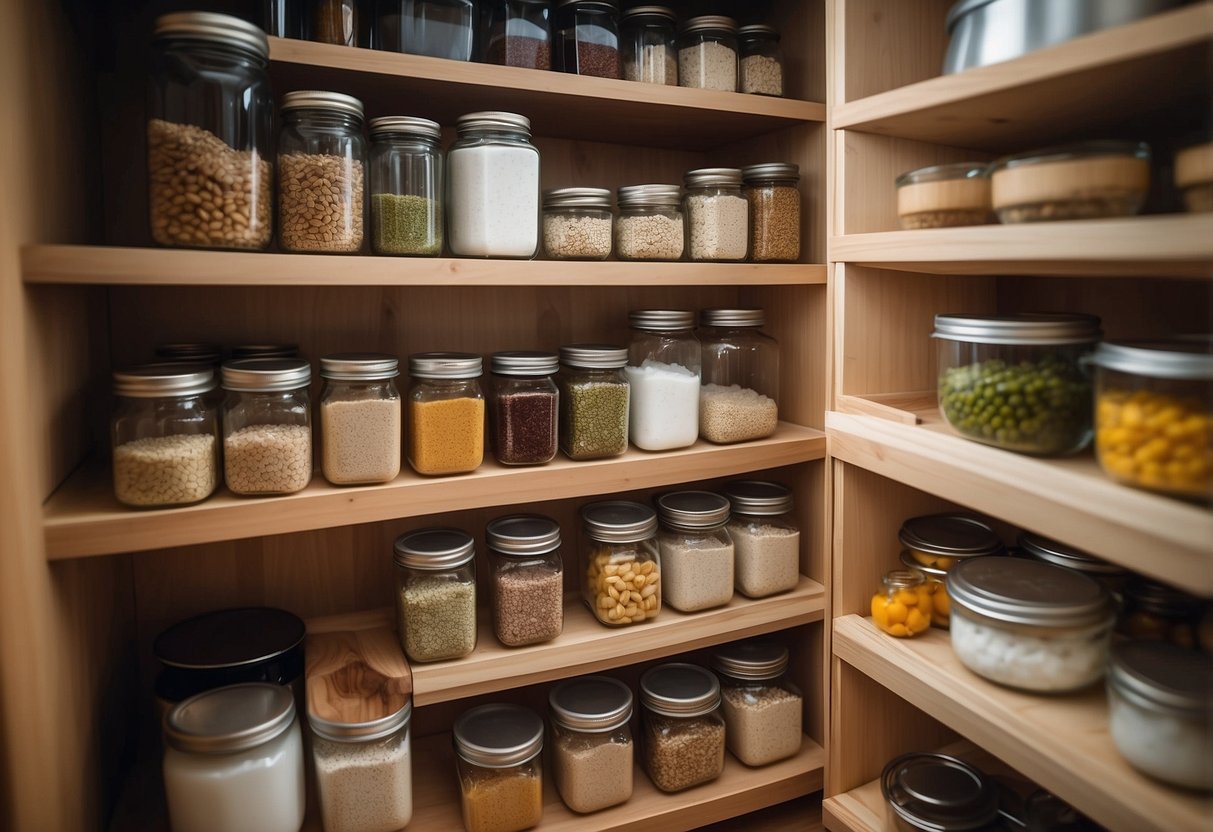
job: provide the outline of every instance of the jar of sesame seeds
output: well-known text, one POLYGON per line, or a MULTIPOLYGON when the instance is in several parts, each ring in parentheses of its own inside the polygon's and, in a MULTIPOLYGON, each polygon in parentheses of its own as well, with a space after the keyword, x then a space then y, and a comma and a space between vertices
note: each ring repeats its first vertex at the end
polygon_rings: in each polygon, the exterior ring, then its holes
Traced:
POLYGON ((222 385, 227 397, 223 406, 224 468, 226 486, 238 495, 273 495, 295 493, 307 486, 312 475, 311 410, 308 389, 312 371, 307 361, 296 359, 242 359, 227 361, 222 368, 222 385))
POLYGON ((563 627, 563 574, 560 527, 555 520, 537 515, 518 515, 498 518, 487 525, 486 537, 492 574, 491 604, 494 633, 503 646, 514 647, 550 641, 561 634, 563 627))

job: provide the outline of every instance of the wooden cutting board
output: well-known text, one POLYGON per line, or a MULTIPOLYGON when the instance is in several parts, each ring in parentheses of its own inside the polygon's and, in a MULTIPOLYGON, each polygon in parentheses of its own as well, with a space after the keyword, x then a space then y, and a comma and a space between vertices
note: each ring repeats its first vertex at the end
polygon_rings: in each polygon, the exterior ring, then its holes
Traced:
POLYGON ((389 625, 362 629, 308 632, 306 647, 306 689, 309 715, 333 722, 352 724, 374 721, 398 712, 408 702, 412 689, 411 672, 394 631, 389 625))

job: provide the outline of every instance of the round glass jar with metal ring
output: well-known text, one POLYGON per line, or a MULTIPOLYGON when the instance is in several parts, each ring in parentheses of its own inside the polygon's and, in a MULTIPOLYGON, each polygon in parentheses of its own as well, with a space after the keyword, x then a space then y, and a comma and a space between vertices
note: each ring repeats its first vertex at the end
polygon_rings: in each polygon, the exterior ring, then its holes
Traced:
POLYGON ((621 77, 621 68, 618 17, 618 3, 614 0, 557 0, 553 11, 554 69, 573 74, 617 79, 621 77))
POLYGON ((727 749, 747 766, 763 766, 793 756, 799 751, 802 739, 803 699, 801 692, 787 677, 789 655, 787 648, 776 642, 758 639, 736 642, 719 647, 713 655, 713 667, 721 681, 721 710, 725 722, 727 749))
POLYGON ((628 349, 612 345, 579 344, 560 347, 560 372, 558 378, 560 394, 560 449, 571 459, 579 461, 617 456, 624 453, 628 448, 630 389, 624 370, 628 360, 628 349))
POLYGON ((479 355, 453 352, 416 353, 408 358, 412 383, 408 395, 408 461, 416 472, 426 475, 447 475, 473 471, 482 464, 484 453, 485 403, 479 382, 482 371, 482 360, 479 355))
POLYGON ((588 504, 580 510, 586 544, 583 553, 583 600, 599 621, 607 626, 628 626, 655 618, 660 612, 662 600, 662 570, 657 541, 658 520, 654 510, 640 503, 622 501, 605 501, 588 504))
POLYGON ((763 24, 753 24, 740 27, 738 31, 739 44, 738 81, 739 92, 764 95, 780 97, 784 95, 784 63, 782 50, 780 46, 780 34, 775 27, 763 24))
POLYGON ((735 554, 735 589, 750 598, 761 598, 794 589, 800 581, 800 530, 793 513, 793 495, 790 489, 778 483, 758 481, 735 481, 727 484, 721 491, 731 504, 732 513, 727 527, 734 544, 735 554))
POLYGON ((738 88, 738 26, 736 21, 729 17, 717 15, 704 15, 685 20, 679 27, 677 39, 678 55, 678 76, 680 86, 731 92, 736 92, 738 88))
POLYGON ((1020 532, 1017 542, 1017 549, 1024 556, 1066 568, 1086 575, 1101 583, 1113 596, 1118 603, 1122 602, 1124 585, 1131 576, 1132 572, 1116 564, 1104 560, 1079 549, 1031 532, 1020 532))
POLYGON ((996 784, 975 767, 961 759, 943 754, 916 752, 895 757, 883 769, 881 777, 881 791, 885 801, 889 826, 903 832, 917 832, 930 829, 939 832, 975 832, 991 828, 999 818, 999 793, 996 784))
POLYGON ((707 261, 734 262, 746 259, 749 247, 749 204, 742 192, 742 171, 734 168, 704 168, 685 173, 685 210, 687 221, 687 254, 692 261, 707 261))
POLYGON ((612 253, 613 217, 610 190, 600 188, 561 188, 545 191, 543 195, 543 235, 545 252, 549 258, 560 260, 604 260, 612 253))
POLYGON ((479 4, 479 60, 491 64, 546 70, 551 69, 552 43, 549 3, 545 0, 481 0, 479 4))
POLYGON ((312 475, 311 407, 308 389, 311 379, 311 368, 307 361, 295 359, 240 359, 227 361, 222 368, 222 385, 227 395, 223 407, 223 452, 225 483, 232 492, 241 495, 269 495, 294 493, 307 487, 312 475))
POLYGON ((630 387, 629 436, 632 445, 647 451, 661 451, 689 446, 697 440, 699 427, 698 411, 701 382, 701 346, 694 333, 695 315, 690 310, 638 310, 629 313, 629 324, 633 332, 625 372, 630 387))
POLYGON ((750 257, 753 262, 797 262, 801 254, 801 199, 798 187, 800 177, 798 165, 789 163, 765 163, 743 167, 744 193, 749 205, 750 257))
POLYGON ((720 606, 732 600, 734 584, 734 545, 727 529, 730 512, 729 501, 721 495, 704 491, 682 491, 661 495, 655 502, 661 526, 658 541, 663 569, 663 600, 678 611, 693 612, 720 606))
POLYGON ((514 647, 551 641, 561 634, 563 627, 563 566, 560 528, 554 519, 538 515, 516 515, 499 518, 489 523, 485 532, 491 572, 491 604, 494 635, 504 646, 514 647))
POLYGON ((903 229, 938 228, 986 224, 992 221, 992 213, 988 164, 984 162, 961 162, 919 168, 903 173, 895 180, 899 226, 903 229))
POLYGON ((463 825, 466 832, 517 832, 540 824, 543 813, 542 776, 541 756, 544 730, 543 720, 528 708, 506 704, 489 704, 470 709, 454 722, 453 732, 457 771, 460 784, 463 825))
POLYGON ((629 723, 633 710, 633 695, 625 683, 606 676, 586 676, 560 682, 549 693, 549 715, 551 727, 551 752, 555 784, 563 802, 573 811, 586 814, 626 802, 633 793, 634 742, 629 723))
POLYGON ((428 119, 405 116, 390 116, 372 119, 369 123, 371 140, 369 185, 372 247, 375 253, 383 255, 437 256, 442 253, 444 242, 444 159, 440 145, 441 134, 439 124, 428 119))
POLYGON ((716 779, 723 771, 726 746, 726 731, 724 719, 720 712, 720 684, 715 675, 705 668, 690 663, 669 663, 654 667, 644 673, 640 681, 642 763, 651 781, 661 792, 678 792, 716 779))
POLYGON ((961 559, 1004 554, 1005 549, 1001 539, 993 529, 976 517, 962 514, 937 514, 911 518, 903 523, 898 536, 902 545, 901 562, 908 568, 920 571, 926 575, 926 586, 931 598, 931 625, 947 630, 950 620, 950 602, 946 586, 946 575, 961 559))
POLYGON ((932 595, 924 572, 916 568, 905 570, 891 570, 882 577, 880 586, 875 590, 870 603, 870 609, 874 623, 886 634, 900 638, 911 638, 925 633, 931 625, 933 614, 932 595))
POLYGON ((477 637, 476 616, 475 551, 473 537, 457 529, 424 529, 403 535, 395 541, 394 550, 397 598, 398 632, 405 653, 411 661, 427 662, 459 658, 474 651, 477 637))
POLYGON ((700 436, 713 443, 728 444, 762 438, 773 434, 778 424, 779 371, 780 359, 777 340, 761 331, 766 321, 763 309, 706 309, 701 311, 699 336, 702 347, 702 386, 700 402, 700 436))
POLYGON ((398 360, 395 356, 378 353, 339 353, 322 357, 319 371, 324 381, 319 410, 321 430, 322 472, 328 481, 336 485, 371 484, 391 481, 399 474, 401 465, 402 408, 400 395, 394 380, 399 375, 398 360))
POLYGON ((657 5, 635 6, 622 13, 621 20, 622 66, 624 80, 678 86, 678 63, 676 45, 676 14, 670 7, 657 5))
POLYGON ((510 466, 545 464, 555 458, 558 448, 559 392, 553 377, 560 367, 557 354, 531 351, 495 352, 490 359, 491 378, 490 435, 494 456, 500 464, 510 466))
POLYGON ((641 261, 676 261, 682 258, 686 244, 686 227, 682 205, 682 190, 680 186, 653 184, 620 187, 618 191, 619 214, 615 224, 615 254, 620 260, 641 261))

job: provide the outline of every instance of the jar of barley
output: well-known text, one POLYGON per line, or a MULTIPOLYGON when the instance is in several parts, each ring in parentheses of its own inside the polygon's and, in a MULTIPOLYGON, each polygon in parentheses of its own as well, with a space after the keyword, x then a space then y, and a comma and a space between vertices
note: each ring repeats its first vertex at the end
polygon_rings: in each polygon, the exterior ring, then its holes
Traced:
POLYGON ((297 359, 244 359, 227 361, 222 368, 222 385, 227 395, 223 406, 224 466, 226 486, 238 495, 273 495, 294 493, 307 486, 312 476, 311 411, 308 391, 311 375, 309 362, 297 359))

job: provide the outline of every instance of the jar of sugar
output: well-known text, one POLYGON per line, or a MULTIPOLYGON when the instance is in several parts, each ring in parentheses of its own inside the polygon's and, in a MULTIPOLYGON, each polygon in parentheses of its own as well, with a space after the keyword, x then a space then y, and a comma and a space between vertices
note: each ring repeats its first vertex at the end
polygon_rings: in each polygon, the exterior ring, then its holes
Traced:
POLYGON ((227 361, 222 368, 222 387, 228 393, 223 408, 224 459, 225 483, 232 492, 242 495, 292 494, 308 486, 312 474, 311 412, 308 388, 311 378, 311 367, 306 360, 263 358, 227 361))
POLYGON ((698 437, 698 415, 701 359, 699 342, 694 333, 694 313, 682 310, 642 310, 629 313, 629 323, 633 331, 625 371, 630 387, 629 436, 632 444, 644 450, 655 451, 685 447, 694 443, 698 437))
POLYGON ((340 353, 321 358, 321 375, 325 382, 319 409, 321 426, 322 471, 328 482, 338 485, 382 483, 394 479, 401 469, 401 397, 393 379, 399 374, 397 357, 376 353, 340 353))
POLYGON ((775 339, 760 331, 766 321, 763 309, 707 309, 701 311, 699 336, 702 346, 702 385, 700 403, 700 436, 710 442, 726 444, 767 437, 776 430, 778 419, 779 371, 779 347, 775 339))
POLYGON ((734 546, 726 526, 730 513, 729 501, 720 495, 704 491, 681 491, 663 495, 655 501, 661 525, 658 537, 659 550, 664 571, 664 598, 669 605, 683 612, 693 612, 727 604, 732 599, 734 584, 734 546))

